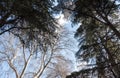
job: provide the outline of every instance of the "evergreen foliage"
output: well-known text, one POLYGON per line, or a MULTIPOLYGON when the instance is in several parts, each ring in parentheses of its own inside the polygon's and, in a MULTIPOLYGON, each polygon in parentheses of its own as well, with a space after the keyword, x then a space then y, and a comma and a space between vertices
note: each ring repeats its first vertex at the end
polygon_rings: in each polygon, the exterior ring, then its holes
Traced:
MULTIPOLYGON (((80 43, 79 44, 80 48, 78 52, 76 53, 76 57, 79 59, 81 59, 91 64, 86 68, 78 72, 74 72, 69 76, 66 78, 88 78, 92 77, 103 78, 119 78, 120 76, 120 59, 119 61, 120 51, 120 34, 119 29, 120 31, 119 20, 119 14, 118 16, 119 10, 119 0, 79 0, 75 1, 75 6, 76 6, 73 11, 73 23, 81 23, 81 24, 77 30, 75 36, 76 37, 77 37, 80 43), (92 62, 90 61, 93 60, 92 62)), ((70 8, 67 9, 71 10, 70 8)))
MULTIPOLYGON (((57 28, 56 24, 53 18, 51 13, 52 11, 51 7, 52 7, 54 0, 48 1, 50 0, 16 0, 18 1, 14 0, 0 0, 0 35, 4 34, 6 32, 12 33, 13 34, 18 37, 19 37, 22 42, 23 43, 27 45, 30 44, 28 43, 34 40, 37 40, 38 42, 38 43, 43 41, 41 39, 45 40, 46 39, 51 39, 56 37, 55 31, 57 28)), ((50 41, 51 40, 46 40, 47 45, 50 41)))

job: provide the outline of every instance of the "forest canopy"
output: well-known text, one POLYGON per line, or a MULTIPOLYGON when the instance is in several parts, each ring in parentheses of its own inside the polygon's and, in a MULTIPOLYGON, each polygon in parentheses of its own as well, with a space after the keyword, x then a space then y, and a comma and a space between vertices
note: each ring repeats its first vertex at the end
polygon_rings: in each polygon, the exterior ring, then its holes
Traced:
MULTIPOLYGON (((78 38, 79 44, 79 50, 76 54, 76 57, 81 60, 87 61, 89 63, 87 67, 82 70, 78 72, 74 72, 69 76, 66 78, 78 78, 76 77, 83 78, 95 77, 100 78, 119 78, 120 76, 120 57, 119 59, 120 53, 120 25, 119 12, 120 14, 119 5, 119 0, 78 0, 74 2, 75 6, 74 10, 72 10, 73 12, 73 20, 72 18, 73 23, 81 23, 81 24, 77 30, 75 36, 76 37, 78 38)), ((70 8, 67 9, 71 10, 70 8)))
MULTIPOLYGON (((35 40, 39 42, 41 42, 40 40, 40 36, 45 38, 46 37, 47 39, 47 37, 51 38, 51 39, 56 37, 55 31, 58 27, 54 24, 56 24, 53 18, 51 13, 52 11, 51 7, 52 7, 54 0, 53 1, 45 0, 16 0, 18 1, 14 0, 0 0, 0 35, 4 34, 6 32, 12 33, 13 34, 18 37, 19 37, 22 42, 23 43, 27 45, 28 45, 30 41, 35 40)), ((49 43, 50 46, 50 41, 48 41, 49 43)))
POLYGON ((0 0, 0 35, 2 35, 6 33, 10 33, 14 35, 16 37, 18 37, 22 44, 26 47, 30 47, 34 42, 43 50, 50 47, 55 44, 59 35, 56 31, 60 27, 57 23, 55 18, 54 18, 52 13, 57 14, 61 12, 63 13, 66 19, 71 20, 73 26, 76 24, 80 23, 80 25, 76 31, 75 36, 78 40, 79 44, 79 49, 77 53, 76 51, 76 58, 87 62, 88 66, 82 70, 78 72, 74 72, 70 75, 66 77, 69 78, 87 78, 91 77, 104 78, 120 78, 120 15, 119 17, 120 11, 120 0, 0 0), (57 3, 57 5, 54 4, 57 3))

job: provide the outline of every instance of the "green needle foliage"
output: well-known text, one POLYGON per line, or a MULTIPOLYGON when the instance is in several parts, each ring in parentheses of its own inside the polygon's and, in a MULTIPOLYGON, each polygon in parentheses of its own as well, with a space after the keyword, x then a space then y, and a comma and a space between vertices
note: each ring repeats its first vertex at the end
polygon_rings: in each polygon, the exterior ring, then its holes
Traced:
MULTIPOLYGON (((81 24, 77 30, 75 36, 76 37, 78 38, 80 43, 79 44, 80 48, 78 52, 76 53, 76 57, 79 59, 81 59, 88 62, 89 63, 86 69, 78 72, 74 72, 69 76, 66 78, 87 78, 91 77, 104 78, 119 78, 120 76, 120 58, 119 60, 120 53, 119 55, 120 49, 120 34, 119 29, 120 31, 119 20, 119 15, 117 15, 119 12, 119 0, 77 0, 74 2, 76 7, 74 8, 73 13, 73 23, 81 23, 81 24)), ((67 9, 71 10, 70 8, 67 9)))
POLYGON ((29 43, 34 40, 39 41, 36 43, 41 43, 41 45, 43 41, 44 40, 47 42, 45 43, 50 45, 50 42, 56 37, 55 31, 57 28, 55 21, 53 18, 51 13, 52 11, 51 6, 52 8, 54 0, 23 0, 0 0, 0 35, 4 34, 6 32, 12 33, 13 34, 19 38, 22 42, 22 43, 26 44, 27 47, 29 43), (51 41, 50 40, 51 38, 51 41))

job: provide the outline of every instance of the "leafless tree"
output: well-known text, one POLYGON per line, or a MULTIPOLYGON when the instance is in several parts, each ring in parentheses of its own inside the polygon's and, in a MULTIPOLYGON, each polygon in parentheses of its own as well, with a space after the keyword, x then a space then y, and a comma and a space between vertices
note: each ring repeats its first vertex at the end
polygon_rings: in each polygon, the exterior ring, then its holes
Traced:
MULTIPOLYGON (((38 49, 38 51, 36 51, 37 49, 38 47, 35 42, 31 44, 29 48, 26 49, 18 40, 19 39, 15 39, 14 37, 15 36, 10 34, 9 37, 11 38, 7 38, 8 35, 7 33, 7 36, 5 36, 1 37, 0 44, 1 48, 2 48, 0 52, 0 60, 1 64, 3 64, 3 60, 9 67, 9 71, 8 69, 7 71, 9 75, 7 76, 10 76, 11 73, 15 73, 15 77, 13 74, 14 77, 19 78, 27 78, 25 77, 29 78, 27 77, 32 78, 39 78, 42 74, 45 68, 46 68, 50 61, 52 57, 54 51, 52 50, 55 48, 49 49, 49 53, 47 50, 47 46, 46 46, 45 44, 46 47, 43 48, 43 50, 38 49), (40 51, 42 52, 39 52, 40 51), (13 72, 10 72, 11 71, 13 72)), ((7 72, 3 73, 1 71, 1 74, 5 75, 6 73, 7 72)), ((3 69, 2 71, 4 71, 3 69)), ((11 77, 7 77, 9 78, 11 77)))
MULTIPOLYGON (((41 78, 45 70, 49 68, 50 67, 56 70, 53 71, 57 71, 60 77, 65 78, 69 71, 67 67, 69 67, 70 61, 68 64, 68 60, 66 60, 65 56, 64 56, 60 53, 64 53, 62 51, 64 50, 64 52, 67 51, 72 51, 74 50, 70 49, 71 45, 70 46, 69 42, 72 42, 66 37, 68 33, 64 34, 60 34, 60 37, 55 40, 51 45, 52 46, 49 46, 45 43, 42 44, 42 47, 37 45, 37 41, 31 42, 30 47, 27 47, 26 49, 25 45, 21 44, 19 40, 11 34, 6 33, 0 37, 0 48, 1 46, 0 55, 0 67, 3 68, 0 73, 1 74, 0 76, 6 78, 11 78, 11 76, 15 78, 41 78), (63 68, 62 67, 61 69, 62 65, 64 65, 63 68), (3 65, 4 63, 4 67, 3 65), (62 72, 61 70, 62 68, 62 72)), ((61 31, 64 32, 66 31, 61 31)))

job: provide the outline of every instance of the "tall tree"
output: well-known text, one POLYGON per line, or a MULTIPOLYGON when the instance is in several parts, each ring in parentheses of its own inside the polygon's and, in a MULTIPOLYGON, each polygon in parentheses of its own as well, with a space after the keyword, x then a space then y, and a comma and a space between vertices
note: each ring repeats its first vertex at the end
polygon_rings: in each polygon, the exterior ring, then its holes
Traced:
POLYGON ((1 0, 0 3, 0 35, 6 32, 12 33, 18 37, 19 37, 21 41, 22 39, 22 43, 27 44, 29 44, 26 42, 29 42, 35 39, 39 42, 40 42, 39 39, 38 35, 41 36, 49 35, 47 36, 52 37, 54 38, 55 36, 56 25, 51 13, 52 9, 51 8, 53 5, 54 0, 35 0, 37 1, 33 0, 18 0, 20 1, 12 0, 1 0))
POLYGON ((0 51, 0 67, 2 68, 4 68, 0 70, 3 72, 0 72, 0 77, 4 77, 6 78, 6 77, 10 78, 12 76, 15 78, 40 78, 46 68, 51 61, 54 52, 58 50, 52 47, 56 46, 55 45, 54 43, 51 47, 50 49, 50 46, 48 50, 48 46, 45 44, 44 43, 44 47, 42 47, 38 46, 36 42, 32 43, 29 48, 25 48, 25 46, 24 45, 20 43, 19 39, 17 38, 12 34, 6 34, 6 35, 1 36, 0 42, 0 46, 2 49, 0 51), (6 66, 3 66, 2 67, 3 63, 6 66), (9 35, 9 38, 7 38, 8 36, 9 35), (4 69, 6 67, 7 65, 6 69, 4 69))
POLYGON ((118 30, 116 26, 113 22, 112 20, 111 22, 111 19, 113 15, 114 14, 118 11, 119 5, 116 4, 117 1, 119 2, 119 0, 105 0, 106 1, 102 0, 91 0, 87 1, 79 0, 75 2, 76 7, 75 10, 76 13, 75 14, 76 19, 74 19, 78 21, 78 19, 84 20, 84 18, 89 18, 87 17, 94 19, 103 24, 104 24, 112 30, 118 38, 120 38, 120 34, 119 29, 118 30))
MULTIPOLYGON (((119 47, 120 43, 119 42, 119 38, 117 38, 111 30, 104 25, 101 25, 99 29, 98 26, 99 25, 101 24, 95 24, 95 20, 94 23, 90 21, 85 21, 88 22, 83 24, 85 25, 81 25, 81 29, 79 29, 80 33, 75 35, 79 35, 81 36, 80 41, 81 39, 80 49, 76 54, 76 55, 78 58, 88 62, 87 68, 85 68, 79 72, 71 73, 73 74, 69 77, 71 78, 72 76, 75 77, 88 77, 92 75, 92 77, 95 77, 96 76, 95 73, 96 75, 97 73, 97 78, 108 78, 110 77, 115 78, 119 78, 119 74, 120 72, 119 67, 120 69, 119 64, 120 60, 119 59, 119 53, 120 49, 119 47), (92 28, 91 30, 90 28, 92 25, 92 28), (94 25, 95 27, 94 29, 93 27, 94 25), (91 25, 91 23, 92 23, 94 24, 91 25), (93 60, 92 62, 90 61, 93 60), (85 34, 82 34, 83 33, 85 34), (86 76, 87 75, 89 76, 86 76)), ((98 23, 97 21, 96 23, 98 23)))
POLYGON ((89 74, 94 72, 88 72, 91 71, 97 70, 93 73, 98 73, 98 77, 103 78, 108 77, 108 73, 106 73, 106 70, 111 73, 112 73, 112 77, 110 74, 111 77, 119 78, 120 76, 119 64, 119 52, 120 50, 119 45, 120 34, 119 29, 120 31, 119 24, 119 14, 118 16, 119 10, 119 4, 118 6, 119 0, 73 0, 75 7, 76 8, 72 9, 69 7, 63 7, 63 9, 67 9, 68 10, 73 11, 73 22, 76 23, 81 23, 75 35, 75 36, 79 38, 80 45, 80 49, 76 54, 76 56, 85 60, 90 63, 90 62, 93 58, 94 61, 92 66, 93 66, 92 70, 91 67, 87 70, 74 73, 69 77, 71 78, 72 76, 75 77, 79 77, 80 73, 82 73, 83 78, 87 76, 85 75, 89 75, 87 77, 91 76, 91 74, 89 74))

